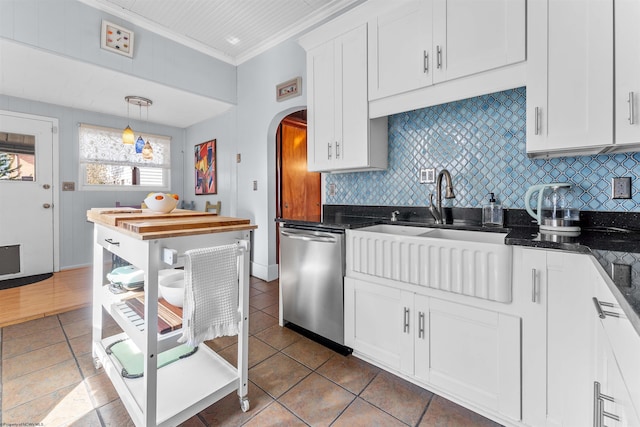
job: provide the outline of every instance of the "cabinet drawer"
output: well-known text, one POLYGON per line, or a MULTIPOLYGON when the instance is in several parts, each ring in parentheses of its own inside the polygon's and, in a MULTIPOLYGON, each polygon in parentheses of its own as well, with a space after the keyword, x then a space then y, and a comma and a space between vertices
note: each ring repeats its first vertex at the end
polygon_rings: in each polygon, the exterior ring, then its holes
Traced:
POLYGON ((94 229, 95 237, 94 241, 101 246, 110 252, 124 259, 140 268, 144 268, 141 264, 147 253, 148 242, 136 239, 119 232, 114 231, 107 227, 96 224, 94 229))

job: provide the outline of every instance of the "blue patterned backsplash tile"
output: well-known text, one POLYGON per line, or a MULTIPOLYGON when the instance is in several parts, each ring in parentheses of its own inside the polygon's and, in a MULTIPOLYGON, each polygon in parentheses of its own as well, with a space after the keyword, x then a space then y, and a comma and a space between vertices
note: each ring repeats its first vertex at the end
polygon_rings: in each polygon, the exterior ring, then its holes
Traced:
POLYGON ((583 210, 596 211, 633 211, 638 209, 640 202, 640 183, 637 179, 640 174, 640 153, 629 153, 544 159, 529 159, 526 155, 526 89, 522 87, 510 90, 389 116, 389 165, 387 171, 334 174, 326 174, 326 204, 406 206, 428 206, 429 194, 435 191, 435 184, 419 184, 419 171, 423 168, 447 169, 451 172, 456 198, 446 201, 446 206, 467 207, 479 207, 488 200, 487 194, 492 191, 505 208, 524 209, 524 194, 530 185, 553 182, 568 182, 573 184, 571 206, 583 210), (611 199, 611 179, 617 176, 632 176, 632 199, 611 199), (336 184, 335 196, 328 195, 329 184, 336 184))

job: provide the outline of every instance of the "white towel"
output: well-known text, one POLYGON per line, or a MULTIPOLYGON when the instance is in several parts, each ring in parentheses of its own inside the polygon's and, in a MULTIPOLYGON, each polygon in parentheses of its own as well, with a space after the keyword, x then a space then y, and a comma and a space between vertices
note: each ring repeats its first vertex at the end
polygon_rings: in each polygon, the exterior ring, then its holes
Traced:
POLYGON ((178 341, 193 346, 197 345, 206 340, 213 339, 220 336, 230 336, 238 334, 239 315, 238 306, 238 248, 236 244, 185 251, 185 295, 183 307, 183 334, 178 341))

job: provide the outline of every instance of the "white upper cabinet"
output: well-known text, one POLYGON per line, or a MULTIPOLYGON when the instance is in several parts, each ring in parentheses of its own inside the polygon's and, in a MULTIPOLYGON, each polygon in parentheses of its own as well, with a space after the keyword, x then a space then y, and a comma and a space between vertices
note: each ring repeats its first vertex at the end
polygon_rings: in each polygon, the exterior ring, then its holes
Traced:
POLYGON ((307 54, 308 92, 308 171, 380 170, 387 168, 387 118, 369 120, 367 93, 367 30, 365 24, 321 44, 309 50, 307 54))
POLYGON ((640 143, 640 24, 640 3, 636 0, 616 0, 614 4, 615 18, 615 109, 616 113, 615 124, 615 145, 636 144, 640 143))
POLYGON ((376 17, 369 22, 369 99, 376 99, 431 85, 433 81, 434 58, 432 50, 432 0, 413 0, 400 3, 400 7, 376 17))
POLYGON ((379 14, 369 21, 369 99, 374 100, 426 87, 433 84, 471 75, 525 60, 526 46, 526 9, 524 0, 415 0, 400 3, 393 9, 379 14))
POLYGON ((527 114, 527 152, 533 155, 561 155, 573 152, 586 154, 599 152, 604 147, 613 144, 613 121, 614 117, 613 98, 613 0, 528 0, 527 114))
POLYGON ((524 0, 433 0, 433 34, 435 58, 434 82, 444 81, 466 76, 526 60, 526 4, 524 0))

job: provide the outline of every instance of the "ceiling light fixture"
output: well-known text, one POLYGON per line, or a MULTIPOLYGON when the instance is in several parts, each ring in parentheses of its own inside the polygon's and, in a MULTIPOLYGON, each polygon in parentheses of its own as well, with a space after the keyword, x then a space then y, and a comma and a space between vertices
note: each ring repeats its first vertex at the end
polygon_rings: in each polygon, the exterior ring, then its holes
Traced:
POLYGON ((235 45, 239 43, 240 41, 240 39, 234 36, 227 36, 225 40, 232 45, 235 45))
POLYGON ((151 100, 143 97, 137 96, 126 96, 125 100, 127 103, 127 114, 128 124, 126 128, 124 129, 122 139, 123 144, 134 144, 135 138, 134 132, 129 124, 129 104, 138 105, 140 109, 140 116, 141 114, 141 107, 143 106, 148 107, 153 104, 151 100))

